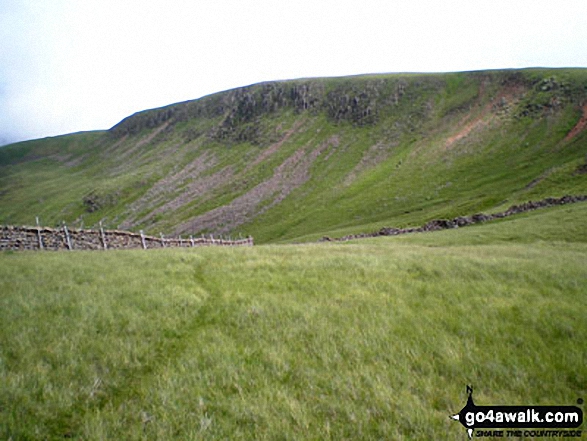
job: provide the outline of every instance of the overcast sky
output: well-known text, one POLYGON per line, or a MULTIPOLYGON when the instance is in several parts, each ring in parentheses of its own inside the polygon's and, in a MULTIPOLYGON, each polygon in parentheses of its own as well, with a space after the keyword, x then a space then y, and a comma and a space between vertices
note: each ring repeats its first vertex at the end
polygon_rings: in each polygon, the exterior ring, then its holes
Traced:
POLYGON ((386 0, 382 1, 310 0, 0 0, 0 143, 88 130, 107 129, 134 112, 200 97, 215 92, 268 80, 390 72, 440 72, 502 68, 587 66, 587 0, 386 0))

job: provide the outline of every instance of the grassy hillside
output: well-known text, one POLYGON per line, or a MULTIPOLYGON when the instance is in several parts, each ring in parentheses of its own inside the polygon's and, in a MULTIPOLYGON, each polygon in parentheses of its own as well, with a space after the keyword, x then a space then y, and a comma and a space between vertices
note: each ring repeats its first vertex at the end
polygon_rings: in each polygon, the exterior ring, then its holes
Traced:
POLYGON ((102 252, 0 253, 0 439, 289 439, 386 439, 403 440, 466 439, 464 428, 447 417, 465 405, 465 385, 474 384, 477 404, 575 405, 577 398, 587 396, 585 345, 587 338, 587 252, 586 203, 537 211, 498 222, 442 232, 358 241, 342 244, 270 245, 244 249, 199 249, 102 252))
POLYGON ((33 224, 36 215, 49 227, 64 220, 74 226, 92 226, 102 219, 107 228, 143 229, 150 234, 251 234, 258 243, 313 240, 324 235, 339 236, 394 226, 420 225, 431 219, 497 210, 531 199, 587 192, 587 69, 532 69, 448 74, 380 75, 263 83, 133 115, 106 132, 85 133, 16 144, 0 149, 0 223, 33 224))

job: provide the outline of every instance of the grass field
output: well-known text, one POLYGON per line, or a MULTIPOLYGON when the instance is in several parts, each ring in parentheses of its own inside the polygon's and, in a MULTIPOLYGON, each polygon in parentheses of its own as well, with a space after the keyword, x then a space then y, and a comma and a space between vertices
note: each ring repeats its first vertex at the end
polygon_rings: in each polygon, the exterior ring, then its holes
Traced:
POLYGON ((274 245, 240 248, 94 252, 29 252, 0 254, 0 439, 105 439, 146 440, 163 439, 306 439, 465 440, 464 428, 448 418, 465 404, 465 384, 474 385, 476 404, 574 405, 579 397, 587 398, 587 203, 537 211, 498 222, 442 232, 332 244, 274 245))

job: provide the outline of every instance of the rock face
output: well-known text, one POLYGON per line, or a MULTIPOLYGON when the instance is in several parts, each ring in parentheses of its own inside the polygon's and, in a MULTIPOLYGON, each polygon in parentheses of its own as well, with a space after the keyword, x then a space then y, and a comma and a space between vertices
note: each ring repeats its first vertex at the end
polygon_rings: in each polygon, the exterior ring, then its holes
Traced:
POLYGON ((122 249, 145 249, 175 247, 218 246, 253 246, 253 241, 252 237, 236 240, 227 240, 210 237, 188 238, 172 238, 156 237, 116 230, 101 230, 61 229, 26 227, 2 226, 0 230, 0 251, 11 250, 15 251, 30 250, 99 250, 122 249))
POLYGON ((366 77, 342 80, 333 87, 320 80, 305 80, 264 83, 240 88, 212 95, 195 100, 137 113, 126 118, 109 130, 115 136, 134 135, 146 129, 153 129, 169 122, 167 130, 171 130, 174 125, 194 118, 207 119, 221 118, 221 122, 207 133, 209 137, 218 140, 230 140, 255 142, 255 125, 247 126, 262 115, 274 113, 284 109, 290 109, 297 113, 311 112, 315 113, 323 112, 334 122, 346 121, 359 126, 365 126, 377 123, 379 111, 390 112, 403 101, 417 95, 419 90, 430 87, 430 79, 426 82, 408 81, 403 78, 370 78, 366 77))
POLYGON ((339 238, 324 237, 319 241, 346 241, 355 239, 366 238, 381 236, 391 236, 419 232, 429 232, 462 227, 474 224, 507 217, 517 214, 542 208, 587 201, 587 195, 581 195, 575 196, 567 195, 560 198, 549 198, 539 201, 531 201, 518 205, 514 205, 504 212, 489 214, 478 213, 470 216, 462 217, 457 217, 451 220, 441 219, 431 220, 423 226, 415 228, 409 228, 401 229, 389 227, 385 227, 376 232, 350 235, 339 238))

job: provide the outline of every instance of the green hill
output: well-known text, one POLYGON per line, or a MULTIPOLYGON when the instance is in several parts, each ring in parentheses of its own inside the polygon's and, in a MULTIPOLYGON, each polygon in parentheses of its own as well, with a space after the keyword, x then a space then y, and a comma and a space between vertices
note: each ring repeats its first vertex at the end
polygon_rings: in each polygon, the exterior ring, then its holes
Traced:
POLYGON ((90 227, 102 220, 107 228, 142 229, 149 233, 253 235, 258 243, 314 240, 324 235, 337 236, 375 230, 385 226, 421 225, 431 219, 497 211, 519 202, 587 192, 587 69, 533 69, 441 74, 401 74, 301 80, 258 84, 131 115, 108 131, 84 133, 14 144, 0 149, 0 224, 32 224, 38 215, 42 223, 50 226, 65 220, 69 225, 90 227))

